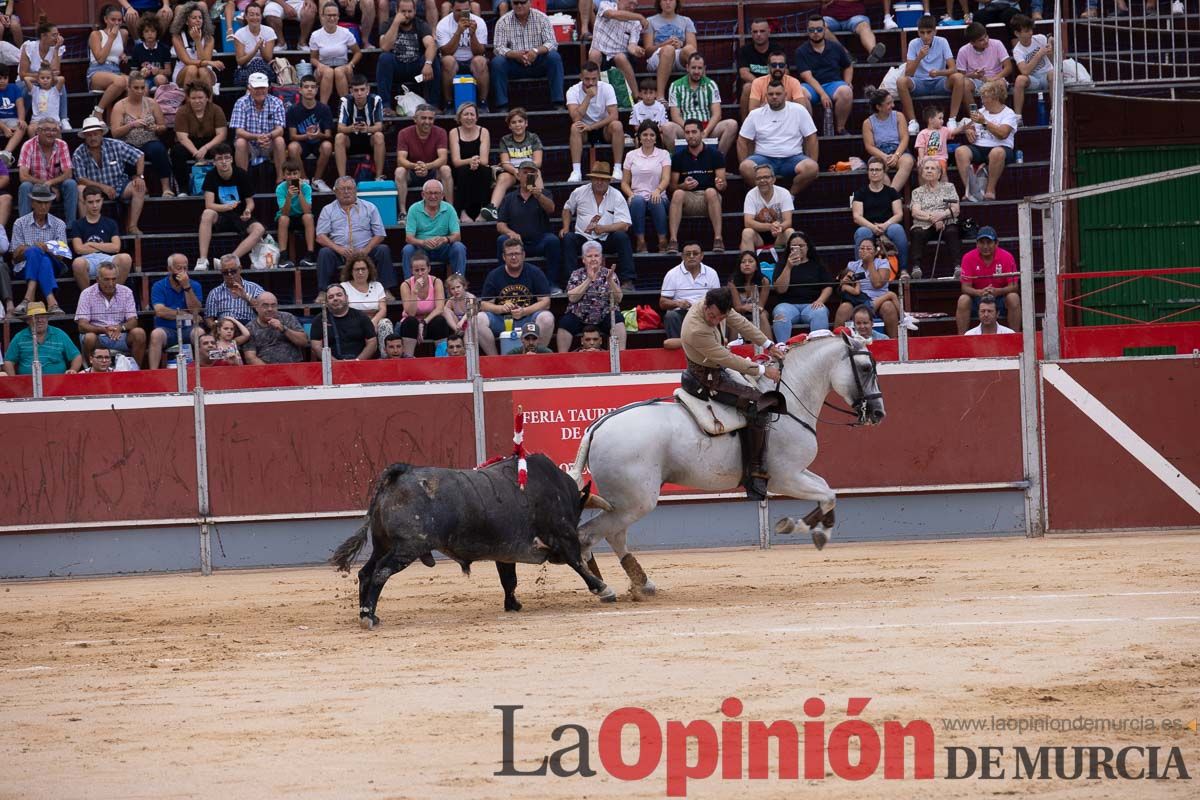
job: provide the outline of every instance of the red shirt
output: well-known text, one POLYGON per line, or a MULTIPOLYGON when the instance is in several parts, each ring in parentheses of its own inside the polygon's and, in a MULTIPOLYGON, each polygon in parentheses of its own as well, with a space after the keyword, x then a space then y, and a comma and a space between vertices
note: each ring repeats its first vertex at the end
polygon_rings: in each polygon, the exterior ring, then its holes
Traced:
POLYGON ((408 160, 412 162, 432 162, 438 158, 437 149, 448 149, 448 135, 445 129, 435 125, 431 128, 428 138, 423 140, 418 136, 416 124, 403 128, 397 136, 397 151, 406 151, 408 160))
POLYGON ((1015 284, 1018 280, 1015 274, 1010 277, 992 277, 998 273, 1017 273, 1018 269, 1013 255, 997 245, 990 265, 984 263, 978 249, 973 249, 964 255, 961 266, 961 277, 963 281, 971 280, 971 286, 976 289, 997 288, 1015 284))

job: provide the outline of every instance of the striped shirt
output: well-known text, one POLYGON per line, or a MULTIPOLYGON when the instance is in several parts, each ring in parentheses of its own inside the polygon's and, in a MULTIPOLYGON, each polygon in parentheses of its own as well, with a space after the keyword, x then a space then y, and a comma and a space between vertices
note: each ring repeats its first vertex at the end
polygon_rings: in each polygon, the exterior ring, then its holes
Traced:
POLYGON ((338 202, 330 203, 323 208, 318 218, 315 232, 316 236, 325 236, 340 246, 363 250, 372 238, 387 236, 379 210, 374 204, 357 199, 354 204, 344 207, 338 202))
POLYGON ((635 21, 614 20, 606 12, 619 10, 617 3, 612 0, 602 0, 596 7, 596 18, 592 29, 593 38, 592 47, 602 52, 605 56, 610 57, 626 52, 628 46, 639 42, 642 31, 642 23, 635 21))
POLYGON ((282 129, 286 126, 286 111, 281 100, 273 95, 267 95, 261 108, 256 107, 253 98, 246 93, 235 102, 229 122, 229 127, 253 134, 266 134, 278 127, 282 129))
POLYGON ((685 75, 672 83, 668 91, 670 107, 678 107, 684 120, 695 119, 705 122, 711 118, 711 105, 715 103, 720 104, 721 96, 717 84, 707 76, 702 77, 698 85, 693 88, 689 77, 685 75))
POLYGON ((511 50, 522 51, 535 50, 543 46, 547 47, 549 52, 557 49, 557 45, 550 22, 545 14, 536 9, 530 9, 526 22, 522 24, 511 11, 502 16, 496 24, 492 38, 495 54, 502 56, 511 50))
POLYGON ((363 107, 356 107, 353 96, 346 96, 342 98, 339 113, 339 124, 348 126, 360 121, 369 126, 382 121, 383 106, 380 96, 374 93, 369 93, 363 107))
POLYGON ((101 140, 101 155, 99 164, 93 157, 85 142, 80 144, 73 153, 76 176, 113 188, 119 195, 130 181, 128 169, 135 166, 143 156, 142 151, 123 141, 106 137, 101 140))
POLYGON ((67 143, 61 138, 56 139, 49 158, 45 154, 36 135, 24 143, 20 151, 19 160, 19 166, 25 167, 28 172, 39 182, 44 182, 56 177, 67 170, 74 168, 67 143))
MULTIPOLYGON (((210 292, 205 302, 204 313, 207 318, 218 319, 225 316, 233 317, 244 324, 248 324, 256 315, 250 303, 232 294, 223 281, 210 292)), ((252 299, 256 298, 262 294, 264 290, 261 286, 251 281, 242 279, 242 284, 247 296, 252 299)))
POLYGON ((93 284, 79 294, 75 321, 85 321, 98 326, 121 325, 131 317, 136 317, 137 311, 132 290, 122 285, 116 285, 113 297, 108 299, 101 291, 99 284, 93 284))

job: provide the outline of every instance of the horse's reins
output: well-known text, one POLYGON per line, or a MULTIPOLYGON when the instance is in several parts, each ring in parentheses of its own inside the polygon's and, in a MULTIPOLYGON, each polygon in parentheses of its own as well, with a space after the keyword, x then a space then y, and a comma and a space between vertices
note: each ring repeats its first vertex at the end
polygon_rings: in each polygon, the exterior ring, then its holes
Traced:
MULTIPOLYGON (((822 406, 847 415, 856 417, 858 421, 846 423, 830 422, 819 418, 819 411, 815 413, 807 407, 801 398, 782 381, 784 363, 781 359, 779 368, 780 378, 776 385, 776 392, 781 387, 787 391, 805 411, 811 415, 817 423, 835 426, 852 427, 859 427, 864 424, 862 413, 843 409, 824 399, 822 406)), ((883 397, 880 392, 867 393, 858 372, 854 367, 854 360, 859 354, 847 344, 847 352, 851 362, 852 372, 864 409, 867 401, 883 397)), ((816 436, 816 430, 805 421, 797 417, 785 409, 776 413, 790 418, 797 422, 816 436)), ((864 350, 862 354, 867 356, 871 363, 872 375, 876 373, 876 364, 873 354, 868 350, 864 350)))

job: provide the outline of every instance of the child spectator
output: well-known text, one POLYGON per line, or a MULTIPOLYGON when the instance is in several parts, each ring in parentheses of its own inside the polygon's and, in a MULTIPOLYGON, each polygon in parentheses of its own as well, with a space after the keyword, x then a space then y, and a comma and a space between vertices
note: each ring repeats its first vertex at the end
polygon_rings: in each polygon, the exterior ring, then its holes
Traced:
POLYGON ((300 161, 290 158, 283 165, 283 180, 276 186, 277 211, 276 215, 278 244, 287 259, 278 265, 282 268, 290 268, 295 265, 293 245, 289 232, 293 223, 297 220, 303 225, 305 248, 298 264, 303 268, 315 267, 315 238, 314 218, 312 210, 312 186, 303 176, 303 167, 300 161))
POLYGON ((250 338, 249 332, 245 326, 235 318, 226 316, 221 318, 215 325, 214 338, 214 345, 208 354, 212 366, 241 366, 244 362, 239 348, 250 338))
POLYGON ((518 180, 518 165, 527 160, 533 161, 539 172, 537 184, 542 185, 540 174, 544 154, 542 142, 537 134, 528 130, 528 116, 525 108, 515 107, 508 112, 506 122, 510 132, 501 138, 499 146, 499 169, 489 203, 481 209, 480 215, 484 221, 495 221, 497 217, 497 210, 506 193, 516 185, 518 180))
POLYGON ((1012 50, 1018 74, 1014 82, 1013 101, 1013 109, 1017 115, 1021 115, 1026 92, 1037 93, 1053 91, 1054 72, 1053 67, 1053 39, 1041 34, 1033 34, 1033 20, 1022 14, 1018 14, 1012 17, 1010 24, 1019 41, 1012 50))
POLYGON ((956 62, 957 69, 963 74, 968 83, 964 84, 970 98, 975 93, 980 93, 985 83, 998 79, 1007 80, 1013 73, 1013 63, 1003 43, 998 40, 990 40, 985 26, 977 22, 972 22, 967 28, 965 33, 967 41, 958 51, 956 62))
POLYGON ((904 71, 897 83, 897 89, 904 113, 909 122, 909 133, 916 136, 917 130, 916 115, 912 100, 914 96, 949 93, 951 97, 950 113, 952 119, 956 117, 962 100, 964 81, 962 74, 958 72, 948 40, 936 34, 937 21, 932 15, 926 14, 918 20, 917 30, 918 36, 909 42, 904 71))
POLYGON ((0 67, 0 138, 4 139, 3 150, 0 155, 9 166, 14 162, 13 153, 17 151, 27 131, 24 94, 20 84, 11 82, 11 67, 0 67))
POLYGON ((287 137, 289 141, 287 151, 288 157, 302 163, 309 156, 316 158, 313 185, 318 192, 328 193, 332 191, 324 179, 329 159, 333 154, 333 121, 332 112, 328 105, 317 100, 319 84, 313 75, 305 75, 300 81, 300 100, 286 111, 287 137))
POLYGON ((919 174, 921 165, 927 160, 936 160, 940 165, 943 182, 948 180, 947 166, 948 162, 948 142, 955 135, 956 130, 945 125, 943 112, 935 106, 927 106, 924 111, 925 128, 916 136, 915 147, 919 174))
POLYGON ((634 104, 630 113, 629 126, 636 132, 644 121, 650 121, 656 124, 661 134, 660 143, 669 152, 673 151, 675 142, 682 134, 681 128, 669 120, 665 104, 659 101, 654 79, 644 77, 639 84, 639 102, 634 104))
POLYGON ((174 59, 170 43, 162 39, 159 24, 156 17, 147 15, 141 18, 139 25, 139 34, 141 38, 134 43, 129 59, 130 70, 140 72, 144 76, 151 87, 156 87, 170 82, 174 59))
POLYGON ((727 278, 727 286, 731 291, 734 301, 734 310, 753 323, 753 310, 756 305, 759 310, 758 326, 768 338, 772 339, 773 335, 770 318, 766 310, 766 306, 771 286, 767 278, 763 275, 757 255, 751 251, 743 251, 740 255, 737 269, 727 278))

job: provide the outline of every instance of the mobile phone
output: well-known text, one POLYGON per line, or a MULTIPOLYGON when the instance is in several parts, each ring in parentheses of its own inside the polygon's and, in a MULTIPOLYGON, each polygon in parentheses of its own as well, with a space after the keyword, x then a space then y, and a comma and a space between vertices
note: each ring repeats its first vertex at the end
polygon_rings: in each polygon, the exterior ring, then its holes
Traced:
POLYGON ((300 179, 293 179, 289 181, 290 186, 300 189, 300 179))
POLYGON ((470 11, 471 10, 467 9, 460 12, 460 18, 464 21, 469 21, 470 17, 470 11))
POLYGON ((536 180, 536 175, 532 173, 526 174, 525 181, 526 187, 531 189, 535 186, 536 180))
POLYGON ((972 114, 976 113, 978 109, 976 104, 968 104, 968 114, 972 114))

